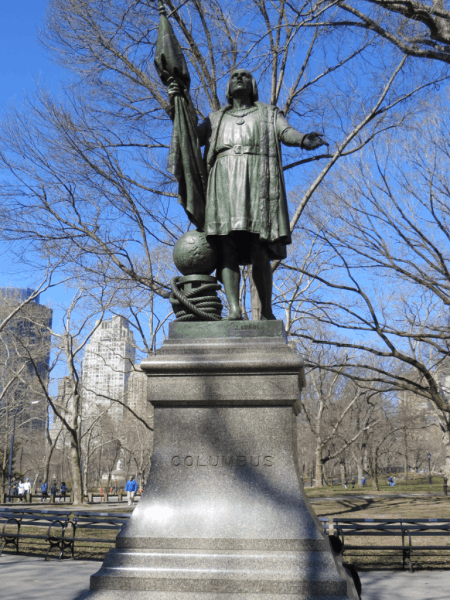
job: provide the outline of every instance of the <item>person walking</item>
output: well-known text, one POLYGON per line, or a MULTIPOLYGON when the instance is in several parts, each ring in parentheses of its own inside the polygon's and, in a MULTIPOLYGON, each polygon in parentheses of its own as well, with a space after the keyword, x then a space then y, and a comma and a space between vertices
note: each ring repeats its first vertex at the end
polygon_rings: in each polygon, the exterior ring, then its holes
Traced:
POLYGON ((23 483, 24 490, 25 502, 27 499, 27 497, 30 493, 31 495, 31 484, 28 477, 26 480, 24 484, 23 483))
POLYGON ((58 490, 57 489, 56 482, 53 482, 50 492, 51 492, 51 503, 55 503, 56 495, 58 490))
POLYGON ((365 477, 363 476, 361 480, 362 483, 362 487, 365 487, 366 481, 365 477))
POLYGON ((18 503, 19 501, 21 502, 23 501, 24 491, 24 485, 22 481, 23 480, 19 480, 18 487, 18 503))
POLYGON ((133 477, 134 476, 130 476, 129 479, 126 484, 125 490, 127 493, 127 498, 128 504, 129 506, 133 504, 134 500, 134 496, 138 488, 137 483, 133 477))
POLYGON ((16 481, 12 486, 11 494, 14 498, 14 496, 18 496, 18 484, 16 481))
POLYGON ((66 494, 67 487, 65 482, 62 482, 61 485, 61 499, 62 497, 65 504, 66 494))
POLYGON ((45 501, 48 497, 48 486, 47 482, 43 482, 41 485, 41 492, 42 496, 41 503, 44 503, 45 501))

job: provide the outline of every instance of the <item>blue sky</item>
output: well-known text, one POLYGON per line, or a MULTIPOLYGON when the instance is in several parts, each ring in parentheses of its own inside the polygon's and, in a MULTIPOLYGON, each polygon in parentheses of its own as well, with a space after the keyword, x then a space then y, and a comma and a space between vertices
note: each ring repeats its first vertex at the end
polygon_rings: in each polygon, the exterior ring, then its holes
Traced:
MULTIPOLYGON (((61 78, 63 74, 62 70, 51 62, 46 51, 40 44, 37 38, 37 31, 43 24, 48 0, 22 0, 18 2, 2 3, 2 17, 0 21, 0 74, 1 78, 0 95, 0 105, 2 114, 11 103, 20 104, 25 94, 33 92, 37 80, 45 81, 47 86, 57 89, 61 78)), ((16 265, 12 265, 10 260, 0 260, 0 286, 6 286, 27 287, 32 284, 34 274, 25 272, 16 265)), ((66 294, 64 288, 57 288, 42 294, 41 302, 48 303, 53 306, 62 301, 66 294)))
POLYGON ((0 64, 2 84, 0 88, 0 101, 2 109, 10 102, 20 102, 25 91, 32 91, 35 86, 35 80, 40 77, 45 79, 50 85, 56 85, 60 72, 57 66, 53 65, 49 59, 44 48, 39 43, 36 35, 37 29, 43 25, 47 0, 22 0, 18 2, 10 2, 2 4, 2 18, 0 22, 0 52, 1 60, 0 64))
MULTIPOLYGON (((10 104, 20 105, 25 94, 32 93, 36 88, 37 81, 43 82, 56 93, 67 72, 51 62, 46 49, 39 43, 37 33, 44 23, 48 0, 22 0, 18 2, 3 3, 0 24, 0 73, 1 77, 0 96, 0 115, 4 113, 10 104)), ((30 267, 12 262, 8 249, 0 246, 0 286, 10 287, 33 288, 37 280, 30 267)), ((58 309, 62 305, 69 305, 75 290, 67 290, 62 284, 41 294, 40 301, 53 309, 53 328, 57 331, 61 331, 63 311, 58 309)))

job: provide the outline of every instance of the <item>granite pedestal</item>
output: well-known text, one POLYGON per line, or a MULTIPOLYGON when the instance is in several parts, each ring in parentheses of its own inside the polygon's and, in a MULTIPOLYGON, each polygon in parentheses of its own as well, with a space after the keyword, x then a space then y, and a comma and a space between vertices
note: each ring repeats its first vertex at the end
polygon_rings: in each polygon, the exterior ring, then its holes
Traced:
POLYGON ((299 400, 304 380, 301 358, 287 345, 282 321, 264 322, 171 323, 169 338, 154 355, 141 364, 148 377, 149 400, 154 404, 154 451, 149 481, 138 505, 116 540, 116 548, 108 553, 100 570, 91 577, 91 592, 83 597, 99 599, 198 600, 265 599, 282 600, 330 600, 359 599, 353 580, 331 548, 305 498, 299 477, 296 446, 297 430, 294 406, 299 400))

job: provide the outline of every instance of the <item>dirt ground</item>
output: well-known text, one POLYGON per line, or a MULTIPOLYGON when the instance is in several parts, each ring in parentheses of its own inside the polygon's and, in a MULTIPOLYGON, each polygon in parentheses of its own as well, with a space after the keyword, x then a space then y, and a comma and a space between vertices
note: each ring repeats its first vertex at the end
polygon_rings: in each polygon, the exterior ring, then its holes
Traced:
MULTIPOLYGON (((359 497, 360 491, 358 495, 349 495, 342 499, 326 499, 310 497, 314 510, 318 516, 338 517, 379 518, 441 518, 450 519, 450 496, 436 495, 429 496, 409 495, 405 497, 389 497, 380 493, 370 498, 359 497)), ((371 492, 367 492, 367 496, 372 496, 371 492)))

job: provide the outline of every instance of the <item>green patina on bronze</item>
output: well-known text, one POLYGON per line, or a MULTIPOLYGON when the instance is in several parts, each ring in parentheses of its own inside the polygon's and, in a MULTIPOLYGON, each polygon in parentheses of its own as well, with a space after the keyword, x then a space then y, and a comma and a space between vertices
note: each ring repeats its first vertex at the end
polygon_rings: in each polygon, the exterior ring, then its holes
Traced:
POLYGON ((186 233, 176 243, 173 254, 174 263, 178 270, 184 275, 210 275, 216 268, 217 260, 216 251, 207 238, 205 233, 193 230, 186 233))
POLYGON ((196 132, 198 121, 197 115, 189 94, 190 84, 190 78, 185 59, 180 45, 167 18, 162 1, 159 0, 159 6, 160 18, 154 63, 163 83, 167 85, 174 83, 178 86, 179 94, 173 99, 171 109, 174 125, 169 153, 168 170, 174 175, 178 182, 178 200, 185 210, 191 222, 197 227, 202 230, 204 226, 206 193, 206 173, 196 132))
POLYGON ((292 243, 282 165, 280 144, 312 150, 326 143, 317 133, 303 134, 291 127, 279 109, 259 102, 257 85, 253 76, 244 69, 237 69, 232 74, 226 90, 227 105, 210 115, 199 125, 189 95, 190 81, 182 52, 164 13, 160 8, 161 18, 155 62, 163 80, 167 84, 172 105, 173 131, 168 168, 176 177, 179 183, 179 199, 192 223, 205 232, 217 250, 217 278, 223 282, 229 306, 228 320, 242 320, 242 315, 239 303, 240 277, 239 265, 251 264, 253 280, 261 303, 261 320, 274 320, 271 303, 272 291, 272 273, 270 260, 286 258, 286 245, 292 243), (200 156, 200 146, 205 146, 205 168, 200 156))
POLYGON ((286 339, 286 335, 283 322, 281 321, 261 321, 257 322, 245 321, 236 322, 224 321, 217 323, 208 322, 200 323, 186 323, 174 321, 169 324, 169 340, 189 340, 211 338, 215 339, 238 338, 257 338, 261 337, 286 339))

